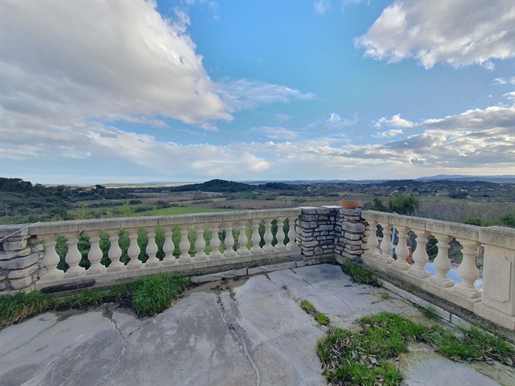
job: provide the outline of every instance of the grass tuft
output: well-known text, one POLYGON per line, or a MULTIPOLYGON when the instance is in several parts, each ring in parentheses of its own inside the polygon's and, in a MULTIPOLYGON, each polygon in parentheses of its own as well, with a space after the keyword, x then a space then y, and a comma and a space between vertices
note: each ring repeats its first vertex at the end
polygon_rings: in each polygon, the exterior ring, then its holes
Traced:
POLYGON ((129 283, 125 283, 101 290, 83 290, 67 296, 58 296, 54 294, 46 294, 39 292, 33 292, 28 294, 21 292, 14 295, 0 295, 0 330, 12 324, 19 323, 25 319, 47 311, 61 311, 72 308, 79 308, 96 305, 107 302, 115 302, 125 305, 131 306, 138 316, 142 317, 156 314, 166 309, 179 294, 192 284, 188 277, 166 274, 158 274, 158 275, 142 278, 129 283))
POLYGON ((458 337, 438 324, 430 327, 415 323, 401 316, 386 312, 382 312, 372 316, 366 316, 357 321, 359 332, 352 332, 336 328, 331 330, 325 338, 318 343, 317 352, 323 365, 324 374, 331 384, 372 385, 378 384, 389 385, 397 385, 402 378, 393 361, 399 354, 407 352, 407 341, 416 341, 428 343, 436 347, 438 352, 454 360, 497 360, 509 366, 514 368, 515 349, 501 337, 489 334, 475 328, 465 332, 463 337, 458 337))
POLYGON ((343 272, 350 276, 353 281, 357 283, 363 284, 367 284, 379 288, 380 284, 376 276, 371 272, 369 270, 358 264, 353 262, 348 262, 341 265, 343 272))

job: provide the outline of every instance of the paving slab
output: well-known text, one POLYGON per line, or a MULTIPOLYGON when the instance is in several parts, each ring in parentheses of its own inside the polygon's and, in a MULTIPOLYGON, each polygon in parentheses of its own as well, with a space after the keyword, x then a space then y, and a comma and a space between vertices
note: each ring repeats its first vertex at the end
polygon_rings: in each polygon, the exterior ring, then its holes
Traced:
MULTIPOLYGON (((317 265, 286 269, 236 280, 230 279, 215 283, 207 283, 187 293, 171 307, 155 317, 141 320, 112 304, 86 312, 46 313, 0 331, 0 378, 3 386, 18 385, 186 385, 325 385, 315 345, 325 334, 326 328, 318 325, 298 304, 301 299, 308 299, 319 311, 327 314, 335 326, 348 327, 361 316, 386 310, 413 316, 420 314, 410 303, 390 292, 388 296, 381 296, 388 290, 355 284, 336 265, 317 265)), ((436 361, 421 360, 424 366, 415 366, 417 359, 410 359, 410 366, 405 366, 406 385, 468 384, 481 375, 469 366, 462 373, 448 366, 464 367, 439 357, 436 361)))

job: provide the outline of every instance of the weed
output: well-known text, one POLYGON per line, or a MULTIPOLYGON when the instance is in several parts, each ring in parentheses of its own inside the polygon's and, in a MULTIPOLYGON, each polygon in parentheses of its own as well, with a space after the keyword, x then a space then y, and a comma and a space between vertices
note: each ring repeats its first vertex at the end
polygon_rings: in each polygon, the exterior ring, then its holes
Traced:
POLYGON ((362 284, 367 284, 372 286, 379 287, 380 285, 376 276, 371 272, 362 266, 356 263, 352 262, 349 262, 342 264, 342 268, 343 272, 350 276, 354 282, 362 284))
POLYGON ((315 319, 320 325, 324 325, 325 326, 329 324, 329 319, 326 314, 320 313, 316 313, 315 315, 315 319))
POLYGON ((163 274, 142 278, 132 282, 118 285, 102 290, 84 290, 68 296, 60 297, 53 294, 46 294, 38 292, 33 292, 28 294, 21 292, 14 295, 0 295, 0 329, 43 312, 52 311, 60 311, 72 308, 79 308, 109 302, 116 302, 130 305, 138 316, 153 315, 166 309, 177 296, 192 283, 185 277, 163 274))
POLYGON ((372 385, 376 384, 391 385, 397 385, 402 378, 400 373, 390 360, 407 351, 407 341, 414 341, 425 342, 435 346, 438 352, 454 360, 497 360, 514 368, 515 348, 509 344, 500 337, 486 333, 476 328, 464 332, 464 337, 458 337, 438 324, 429 327, 415 323, 401 316, 386 312, 382 312, 372 316, 365 316, 356 322, 360 329, 357 333, 336 328, 331 330, 325 338, 317 344, 317 352, 322 362, 325 376, 332 384, 372 385))
POLYGON ((386 300, 390 298, 390 294, 388 293, 381 293, 381 298, 385 300, 386 300))
POLYGON ((307 300, 303 299, 300 303, 300 307, 304 310, 309 313, 315 311, 315 308, 313 304, 312 304, 307 300))

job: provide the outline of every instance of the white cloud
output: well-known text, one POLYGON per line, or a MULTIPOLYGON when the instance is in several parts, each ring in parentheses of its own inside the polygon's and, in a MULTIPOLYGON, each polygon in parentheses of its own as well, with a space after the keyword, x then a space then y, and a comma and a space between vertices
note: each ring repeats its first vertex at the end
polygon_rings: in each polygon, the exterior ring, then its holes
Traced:
POLYGON ((475 64, 479 64, 491 70, 494 66, 492 60, 515 57, 515 47, 513 43, 515 38, 515 6, 512 1, 498 0, 476 1, 449 1, 445 0, 429 1, 412 1, 408 2, 396 0, 393 4, 385 8, 380 16, 365 34, 355 39, 356 47, 365 49, 365 55, 378 60, 387 60, 390 64, 412 57, 429 70, 437 63, 444 62, 456 68, 475 64))
POLYGON ((401 129, 394 129, 379 133, 373 137, 380 138, 392 138, 399 135, 403 134, 403 130, 401 129))
POLYGON ((401 118, 399 113, 398 115, 394 115, 390 118, 382 117, 376 121, 377 122, 373 125, 378 129, 384 126, 393 127, 410 128, 414 126, 414 123, 410 121, 401 118))
POLYGON ((510 78, 505 78, 499 77, 494 79, 492 84, 495 85, 504 85, 508 84, 515 85, 515 76, 514 76, 510 78))
POLYGON ((253 81, 246 79, 239 79, 241 80, 225 81, 223 84, 223 89, 219 91, 225 102, 235 110, 250 109, 262 105, 280 102, 285 103, 295 100, 310 100, 315 98, 314 94, 310 93, 304 93, 298 90, 281 85, 269 84, 258 81, 253 81))
POLYGON ((331 113, 330 117, 329 118, 326 122, 329 128, 334 129, 341 129, 345 127, 353 125, 357 123, 357 114, 354 115, 353 119, 347 119, 343 118, 336 113, 331 113))
MULTIPOLYGON (((515 102, 515 92, 508 92, 510 93, 505 93, 503 96, 508 99, 515 102)), ((514 119, 514 126, 515 124, 515 117, 514 119)))
POLYGON ((456 115, 448 116, 438 119, 427 119, 418 124, 418 125, 428 129, 449 130, 480 130, 497 127, 514 129, 514 116, 515 110, 513 107, 501 106, 491 106, 484 109, 472 109, 456 115))
POLYGON ((318 0, 320 1, 315 1, 314 4, 315 12, 319 14, 323 14, 329 9, 331 5, 329 1, 325 0, 318 0))

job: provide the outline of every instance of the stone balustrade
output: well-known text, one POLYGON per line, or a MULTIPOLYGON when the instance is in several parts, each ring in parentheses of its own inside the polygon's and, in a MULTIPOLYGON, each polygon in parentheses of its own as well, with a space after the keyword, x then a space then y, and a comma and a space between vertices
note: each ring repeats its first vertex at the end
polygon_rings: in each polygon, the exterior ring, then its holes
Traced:
POLYGON ((71 221, 0 227, 0 293, 12 293, 19 290, 30 291, 60 284, 74 283, 86 279, 93 279, 100 285, 120 280, 163 272, 180 272, 191 275, 294 261, 298 264, 313 264, 333 260, 341 262, 353 260, 369 266, 388 280, 407 284, 511 330, 515 330, 515 229, 500 227, 481 227, 373 211, 349 210, 329 206, 191 215, 71 221), (448 274, 452 267, 448 253, 451 240, 461 245, 462 258, 457 270, 459 283, 450 279, 448 274), (432 263, 436 271, 433 276, 426 268, 429 258, 425 245, 436 240, 437 253, 432 263), (479 247, 484 251, 482 273, 475 262, 479 247), (483 284, 482 290, 477 289, 474 284, 481 275, 483 284), (410 249, 408 243, 413 247, 412 262, 410 249))
POLYGON ((0 290, 32 290, 94 278, 97 283, 104 283, 162 272, 197 272, 208 273, 226 269, 232 269, 286 261, 300 258, 300 250, 296 243, 296 223, 301 209, 282 209, 190 215, 130 218, 39 223, 26 227, 3 227, 0 231, 0 238, 4 237, 0 254, 0 290), (158 246, 157 233, 161 239, 158 246))
POLYGON ((409 283, 443 299, 512 330, 515 329, 515 229, 500 227, 482 227, 380 212, 366 211, 361 214, 366 221, 368 237, 365 252, 361 257, 363 263, 390 276, 409 283), (460 282, 456 283, 447 276, 452 267, 448 253, 451 240, 456 240, 461 246, 462 259, 457 269, 460 282), (437 273, 432 276, 425 268, 429 260, 426 248, 429 236, 436 238, 438 251, 432 263, 437 273), (481 275, 476 263, 479 247, 484 248, 484 258, 482 272, 483 291, 476 288, 474 284, 481 275), (407 244, 408 232, 413 232, 416 237, 416 246, 412 255, 413 263, 409 264, 406 259, 410 253, 407 244), (394 229, 397 235, 397 245, 395 249, 395 260, 392 256, 392 233, 394 229), (377 237, 378 225, 382 231, 382 238, 377 237))

